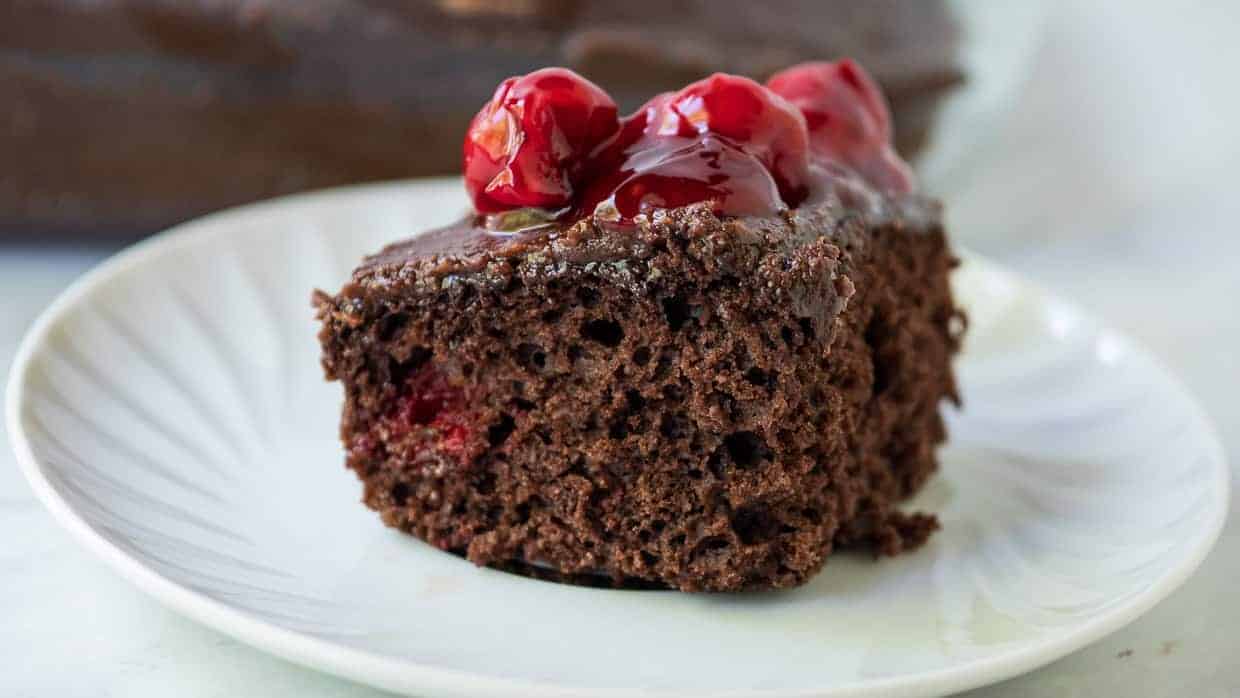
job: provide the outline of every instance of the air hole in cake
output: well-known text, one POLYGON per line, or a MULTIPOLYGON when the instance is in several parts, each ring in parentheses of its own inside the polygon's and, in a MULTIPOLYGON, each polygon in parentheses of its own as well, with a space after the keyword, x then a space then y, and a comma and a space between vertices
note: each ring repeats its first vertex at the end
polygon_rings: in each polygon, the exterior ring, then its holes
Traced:
POLYGON ((787 428, 780 428, 776 436, 776 448, 791 448, 798 440, 795 429, 787 428))
POLYGON ((471 363, 465 363, 461 369, 462 375, 468 378, 472 376, 474 371, 474 365, 471 363))
POLYGON ((601 298, 599 292, 594 288, 587 286, 581 286, 577 288, 576 294, 581 305, 586 308, 593 308, 597 306, 601 298))
POLYGON ((637 390, 630 389, 625 392, 625 397, 628 408, 631 411, 639 411, 645 408, 646 401, 637 390))
POLYGON ((804 336, 808 341, 812 341, 816 338, 816 334, 813 323, 812 318, 799 318, 798 321, 801 331, 804 336))
POLYGON ((518 356, 521 363, 540 372, 546 366, 546 354, 539 345, 530 343, 523 343, 518 346, 517 351, 518 356))
POLYGON ((795 334, 791 327, 785 326, 781 328, 780 334, 782 339, 787 346, 791 347, 795 346, 795 334))
POLYGON ((827 401, 827 396, 821 389, 816 388, 809 393, 810 404, 818 406, 824 405, 827 401))
POLYGON ((660 558, 655 555, 643 550, 640 554, 643 563, 648 567, 654 567, 659 562, 660 558))
POLYGON ((696 559, 700 557, 713 555, 729 548, 731 544, 727 537, 721 536, 710 536, 699 542, 690 555, 690 559, 696 559))
POLYGON ((677 403, 684 401, 684 392, 679 385, 669 383, 663 386, 662 391, 664 398, 670 402, 677 403))
POLYGON ((870 346, 873 365, 873 373, 872 392, 876 395, 880 394, 887 390, 891 382, 891 376, 890 367, 880 358, 879 346, 885 342, 889 330, 879 318, 875 317, 866 328, 865 335, 865 341, 870 346))
POLYGON ((405 371, 416 370, 428 362, 433 355, 432 350, 426 347, 418 346, 411 349, 409 357, 403 362, 405 371))
POLYGON ((374 372, 380 376, 385 375, 380 371, 386 371, 387 380, 394 385, 402 385, 417 367, 412 365, 410 361, 402 361, 399 357, 390 355, 385 357, 369 357, 366 361, 368 371, 374 372))
POLYGON ((511 434, 515 427, 515 423, 513 419, 510 415, 504 414, 496 424, 491 425, 488 429, 487 436, 489 444, 494 448, 502 444, 511 434))
POLYGON ((496 483, 496 475, 492 472, 486 472, 480 477, 475 486, 475 490, 482 495, 491 494, 495 491, 496 483))
POLYGON ((691 316, 690 308, 687 303, 683 298, 678 296, 666 298, 662 301, 663 310, 666 321, 673 332, 679 331, 691 316))
POLYGON ((677 439, 683 436, 684 431, 679 416, 672 414, 664 414, 661 420, 659 429, 661 434, 666 438, 671 439, 677 439))
POLYGON ((779 534, 779 522, 771 513, 768 506, 764 504, 754 504, 741 507, 736 511, 731 520, 731 527, 741 542, 747 545, 759 544, 771 540, 779 534))
POLYGON ((377 332, 377 338, 379 341, 386 342, 390 341, 397 337, 407 326, 411 320, 411 316, 407 313, 401 312, 387 314, 379 324, 377 332))
POLYGON ((608 435, 610 439, 617 440, 623 439, 628 436, 629 430, 626 422, 623 418, 613 422, 609 427, 608 435))
MULTIPOLYGON (((839 379, 838 387, 841 392, 846 394, 857 390, 860 385, 859 374, 851 373, 839 379)), ((815 398, 811 398, 814 404, 819 404, 819 400, 815 398)), ((822 397, 820 392, 817 394, 818 398, 822 397)))
MULTIPOLYGON (((602 504, 612 494, 610 490, 606 489, 601 486, 597 486, 590 494, 588 500, 589 506, 593 507, 602 506, 602 504)), ((603 536, 608 537, 608 535, 605 531, 603 536)))
POLYGON ((804 518, 812 524, 817 525, 821 523, 821 515, 818 510, 811 508, 803 508, 801 513, 804 518))
POLYGON ((403 506, 407 504, 410 493, 408 485, 403 482, 398 482, 389 489, 389 494, 393 503, 397 506, 403 506))
POLYGON ((568 347, 566 351, 566 357, 571 362, 575 362, 583 357, 583 348, 579 345, 573 344, 568 347))
POLYGON ((651 360, 651 351, 648 347, 642 346, 635 350, 632 357, 633 362, 639 366, 644 366, 651 360))
POLYGON ((513 402, 514 406, 519 410, 523 411, 527 411, 531 410, 535 407, 535 403, 525 399, 517 398, 513 402))
POLYGON ((731 462, 738 467, 743 469, 751 467, 763 460, 770 458, 771 452, 767 445, 760 436, 752 432, 742 431, 731 434, 724 439, 724 444, 731 462))
POLYGON ((549 310, 542 313, 541 318, 543 322, 551 324, 558 323, 562 316, 562 312, 559 310, 549 310))
POLYGON ((659 357, 653 376, 655 380, 660 380, 668 376, 671 371, 673 363, 673 357, 670 352, 662 352, 659 357))
POLYGON ((597 319, 583 323, 580 332, 583 337, 609 347, 618 347, 624 337, 623 328, 615 321, 603 319, 597 319))
POLYGON ((517 505, 514 511, 517 523, 522 524, 527 523, 530 519, 533 506, 537 503, 536 498, 532 497, 530 499, 517 505))
POLYGON ((768 374, 764 371, 754 366, 744 373, 744 377, 746 381, 754 385, 762 387, 767 387, 769 378, 768 374))

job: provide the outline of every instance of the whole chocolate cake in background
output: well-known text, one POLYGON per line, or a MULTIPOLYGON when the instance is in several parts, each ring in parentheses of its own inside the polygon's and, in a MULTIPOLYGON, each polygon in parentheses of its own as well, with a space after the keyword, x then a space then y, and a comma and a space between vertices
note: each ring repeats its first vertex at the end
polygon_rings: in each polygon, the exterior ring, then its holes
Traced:
POLYGON ((893 105, 895 146, 907 158, 924 146, 938 100, 962 79, 956 59, 957 27, 941 0, 817 0, 764 2, 539 0, 12 0, 0 4, 0 104, 6 105, 0 140, 0 233, 134 236, 221 207, 299 190, 363 181, 457 172, 464 125, 501 79, 554 63, 574 68, 612 93, 623 112, 635 108, 652 93, 676 88, 718 69, 764 79, 780 67, 803 60, 853 56, 874 74, 893 105))
POLYGON ((939 524, 932 515, 902 513, 896 504, 919 489, 937 467, 936 447, 946 438, 939 403, 957 397, 951 364, 964 327, 947 279, 956 262, 947 244, 936 203, 920 194, 910 170, 891 147, 889 114, 877 86, 855 62, 806 63, 777 73, 765 84, 722 73, 655 97, 625 118, 607 92, 567 70, 552 68, 505 80, 470 124, 464 141, 464 182, 475 208, 461 223, 398 242, 364 260, 338 294, 315 293, 325 374, 344 386, 341 434, 347 464, 363 482, 363 501, 388 524, 474 562, 560 580, 699 591, 762 590, 804 584, 840 545, 896 554, 919 546, 939 524))

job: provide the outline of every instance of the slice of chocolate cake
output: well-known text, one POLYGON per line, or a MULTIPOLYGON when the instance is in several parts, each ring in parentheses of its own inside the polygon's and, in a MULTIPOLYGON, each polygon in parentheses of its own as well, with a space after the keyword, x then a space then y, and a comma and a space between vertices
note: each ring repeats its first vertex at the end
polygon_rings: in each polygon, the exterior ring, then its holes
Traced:
POLYGON ((893 505, 920 487, 936 467, 935 448, 946 437, 938 405, 955 394, 950 362, 963 327, 947 282, 954 263, 934 203, 912 192, 908 171, 889 149, 885 106, 865 74, 848 62, 797 67, 767 87, 723 74, 658 97, 636 114, 620 120, 605 92, 567 71, 551 69, 506 82, 472 124, 466 147, 466 181, 480 215, 388 247, 365 261, 338 295, 316 294, 326 373, 345 387, 342 435, 349 465, 364 482, 364 501, 390 524, 475 562, 557 578, 699 590, 788 588, 810 578, 837 544, 860 544, 890 555, 920 544, 937 525, 932 516, 901 514, 893 505))

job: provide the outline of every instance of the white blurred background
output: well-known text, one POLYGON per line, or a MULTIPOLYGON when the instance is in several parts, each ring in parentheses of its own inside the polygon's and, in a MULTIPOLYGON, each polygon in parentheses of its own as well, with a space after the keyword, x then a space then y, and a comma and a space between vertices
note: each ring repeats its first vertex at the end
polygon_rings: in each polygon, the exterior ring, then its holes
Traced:
MULTIPOLYGON (((1240 196, 1240 3, 1222 0, 1167 3, 1083 0, 1057 3, 1030 77, 1002 124, 984 139, 975 164, 936 183, 945 195, 951 228, 959 242, 1003 262, 1081 305, 1150 346, 1202 401, 1218 427, 1234 464, 1240 454, 1240 196)), ((0 696, 296 696, 300 698, 380 695, 373 691, 284 663, 168 612, 120 579, 68 538, 33 499, 3 444, 0 459, 0 696)), ((1240 524, 1232 522, 1199 572, 1183 588, 1139 621, 1089 648, 1024 677, 974 692, 970 696, 1194 696, 1206 698, 1240 695, 1240 641, 1229 632, 1240 625, 1240 524)), ((6 370, 23 330, 61 288, 114 249, 76 250, 0 246, 0 358, 6 370)))

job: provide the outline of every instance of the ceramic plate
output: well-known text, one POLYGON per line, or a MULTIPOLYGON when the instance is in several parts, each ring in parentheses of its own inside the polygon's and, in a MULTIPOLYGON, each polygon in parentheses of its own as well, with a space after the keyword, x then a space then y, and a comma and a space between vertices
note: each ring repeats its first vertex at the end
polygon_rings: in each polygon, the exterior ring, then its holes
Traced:
POLYGON ((336 431, 341 388, 323 381, 309 300, 312 287, 337 288, 363 252, 461 214, 466 204, 457 181, 441 179, 309 194, 224 212, 193 222, 122 253, 71 287, 38 321, 19 352, 8 394, 7 426, 31 485, 60 521, 134 583, 172 607, 210 626, 295 662, 392 690, 439 695, 730 695, 933 696, 1002 679, 1051 661, 1131 621, 1183 582, 1205 555, 1225 519, 1227 477, 1219 442, 1196 404, 1148 353, 1073 307, 970 255, 954 279, 973 324, 959 367, 966 409, 950 413, 951 444, 942 453, 943 470, 910 506, 939 513, 944 529, 915 554, 877 562, 862 555, 838 555, 804 588, 778 593, 721 596, 568 587, 479 568, 386 528, 359 501, 360 485, 343 464, 336 431))

